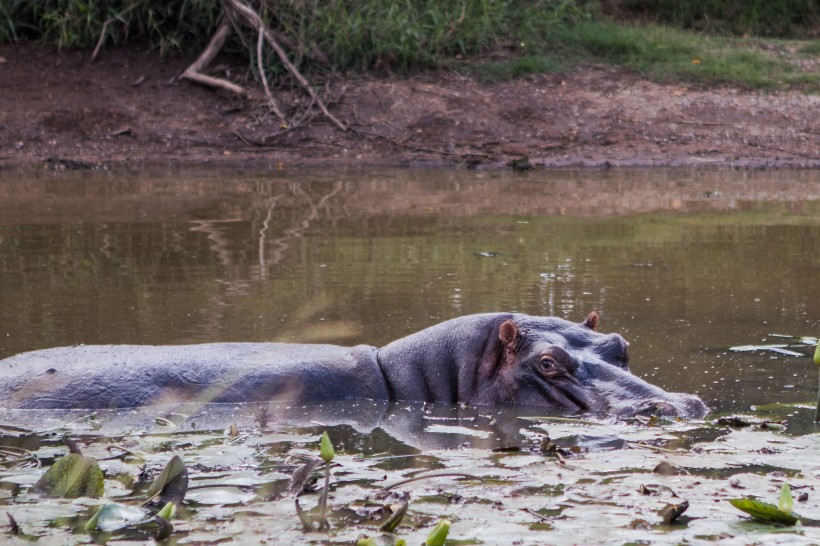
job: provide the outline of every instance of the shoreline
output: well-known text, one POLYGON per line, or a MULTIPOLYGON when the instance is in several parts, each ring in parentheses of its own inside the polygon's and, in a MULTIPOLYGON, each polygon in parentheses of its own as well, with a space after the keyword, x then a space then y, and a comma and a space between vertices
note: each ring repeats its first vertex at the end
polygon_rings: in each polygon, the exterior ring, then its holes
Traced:
MULTIPOLYGON (((231 168, 354 167, 394 167, 503 169, 524 167, 557 169, 576 168, 718 167, 747 169, 820 168, 820 96, 793 91, 763 92, 720 86, 650 82, 627 70, 594 65, 568 73, 547 73, 521 79, 488 83, 446 71, 422 72, 406 76, 342 75, 326 82, 337 98, 331 109, 350 129, 343 132, 318 115, 302 126, 284 130, 272 120, 259 100, 235 97, 178 79, 193 56, 168 58, 131 44, 111 49, 92 65, 86 51, 60 51, 32 44, 0 46, 0 95, 8 99, 0 115, 0 168, 26 168, 44 165, 59 169, 146 166, 153 164, 231 168)), ((277 90, 277 101, 294 112, 301 98, 288 90, 277 90)), ((222 67, 242 68, 242 60, 222 59, 222 67)))

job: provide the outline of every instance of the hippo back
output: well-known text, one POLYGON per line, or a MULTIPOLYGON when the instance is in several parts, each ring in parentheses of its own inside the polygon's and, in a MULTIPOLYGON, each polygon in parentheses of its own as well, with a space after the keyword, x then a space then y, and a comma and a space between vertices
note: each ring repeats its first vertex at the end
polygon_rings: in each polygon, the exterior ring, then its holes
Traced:
POLYGON ((376 360, 375 348, 363 345, 350 348, 328 345, 310 345, 267 343, 212 343, 208 344, 169 346, 137 346, 133 345, 65 347, 28 352, 0 361, 0 399, 5 407, 30 408, 81 408, 96 409, 140 406, 147 404, 190 400, 221 403, 278 400, 317 401, 350 397, 387 399, 388 392, 376 360))

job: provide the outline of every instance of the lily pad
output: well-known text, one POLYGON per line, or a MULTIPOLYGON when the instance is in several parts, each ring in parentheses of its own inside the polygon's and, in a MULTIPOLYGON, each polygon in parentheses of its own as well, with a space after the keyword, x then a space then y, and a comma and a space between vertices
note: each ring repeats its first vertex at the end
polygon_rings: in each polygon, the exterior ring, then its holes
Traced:
POLYGON ((729 347, 729 351, 740 352, 768 351, 789 356, 801 357, 805 355, 796 351, 789 350, 787 344, 764 344, 762 345, 745 345, 729 347))
POLYGON ((97 530, 105 532, 112 532, 150 519, 150 512, 144 508, 117 503, 110 503, 102 506, 86 524, 85 529, 88 531, 97 530))
POLYGON ((173 502, 177 504, 181 503, 185 496, 188 486, 188 474, 187 469, 180 457, 175 455, 167 464, 151 485, 146 493, 149 499, 157 498, 161 504, 165 504, 169 502, 173 502))
POLYGON ((96 460, 90 457, 86 457, 76 453, 70 453, 54 463, 34 485, 34 490, 48 496, 65 498, 90 497, 97 498, 103 496, 104 486, 104 476, 96 460))

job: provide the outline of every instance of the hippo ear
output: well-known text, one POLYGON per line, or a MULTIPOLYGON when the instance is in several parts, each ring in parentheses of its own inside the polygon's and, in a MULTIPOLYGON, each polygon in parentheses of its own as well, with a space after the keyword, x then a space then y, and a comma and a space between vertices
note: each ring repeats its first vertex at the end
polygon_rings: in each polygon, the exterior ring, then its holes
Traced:
POLYGON ((514 352, 521 335, 518 327, 513 320, 506 320, 498 326, 498 329, 493 328, 490 335, 486 349, 480 363, 479 373, 479 377, 486 379, 495 375, 514 352))
POLYGON ((599 316, 596 311, 592 311, 582 323, 582 325, 594 331, 597 331, 599 320, 599 316))
POLYGON ((520 336, 520 332, 517 326, 513 320, 508 320, 499 325, 499 341, 505 346, 509 346, 517 342, 517 341, 520 336))

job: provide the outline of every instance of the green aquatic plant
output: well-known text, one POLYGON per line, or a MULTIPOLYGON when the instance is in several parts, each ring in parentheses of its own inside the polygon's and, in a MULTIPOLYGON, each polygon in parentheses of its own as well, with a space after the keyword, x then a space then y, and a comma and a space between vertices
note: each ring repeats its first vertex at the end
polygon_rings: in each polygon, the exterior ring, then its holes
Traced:
MULTIPOLYGON (((820 383, 818 386, 818 398, 816 411, 815 416, 815 422, 820 422, 820 383)), ((813 358, 816 365, 820 366, 820 340, 817 344, 814 356, 813 358)))
POLYGON ((166 465, 162 471, 154 480, 146 493, 148 498, 146 503, 156 500, 160 503, 180 503, 184 498, 188 488, 188 474, 187 469, 180 457, 175 455, 166 465))
POLYGON ((99 509, 85 525, 85 530, 92 535, 99 532, 107 533, 122 532, 127 533, 128 531, 135 532, 141 535, 148 535, 159 541, 168 537, 173 530, 173 526, 168 521, 175 511, 173 503, 168 503, 157 515, 152 515, 148 509, 119 503, 109 503, 100 507, 99 509))
POLYGON ((320 456, 325 462, 325 476, 324 485, 320 500, 320 519, 319 523, 320 527, 326 529, 330 527, 326 517, 327 505, 327 499, 329 491, 330 469, 332 461, 335 455, 335 451, 326 431, 324 431, 321 439, 320 448, 320 456))
POLYGON ((48 496, 66 498, 89 497, 97 498, 102 496, 104 492, 104 477, 98 463, 94 458, 83 456, 77 446, 72 440, 65 439, 70 452, 51 466, 35 484, 33 490, 48 496))
POLYGON ((730 499, 729 502, 738 509, 745 512, 750 515, 755 519, 763 522, 774 523, 791 526, 799 522, 800 517, 792 511, 793 503, 790 486, 784 482, 781 488, 781 492, 777 506, 747 497, 739 499, 730 499))
POLYGON ((429 534, 425 542, 425 546, 443 546, 448 535, 451 523, 448 519, 441 519, 429 534))

